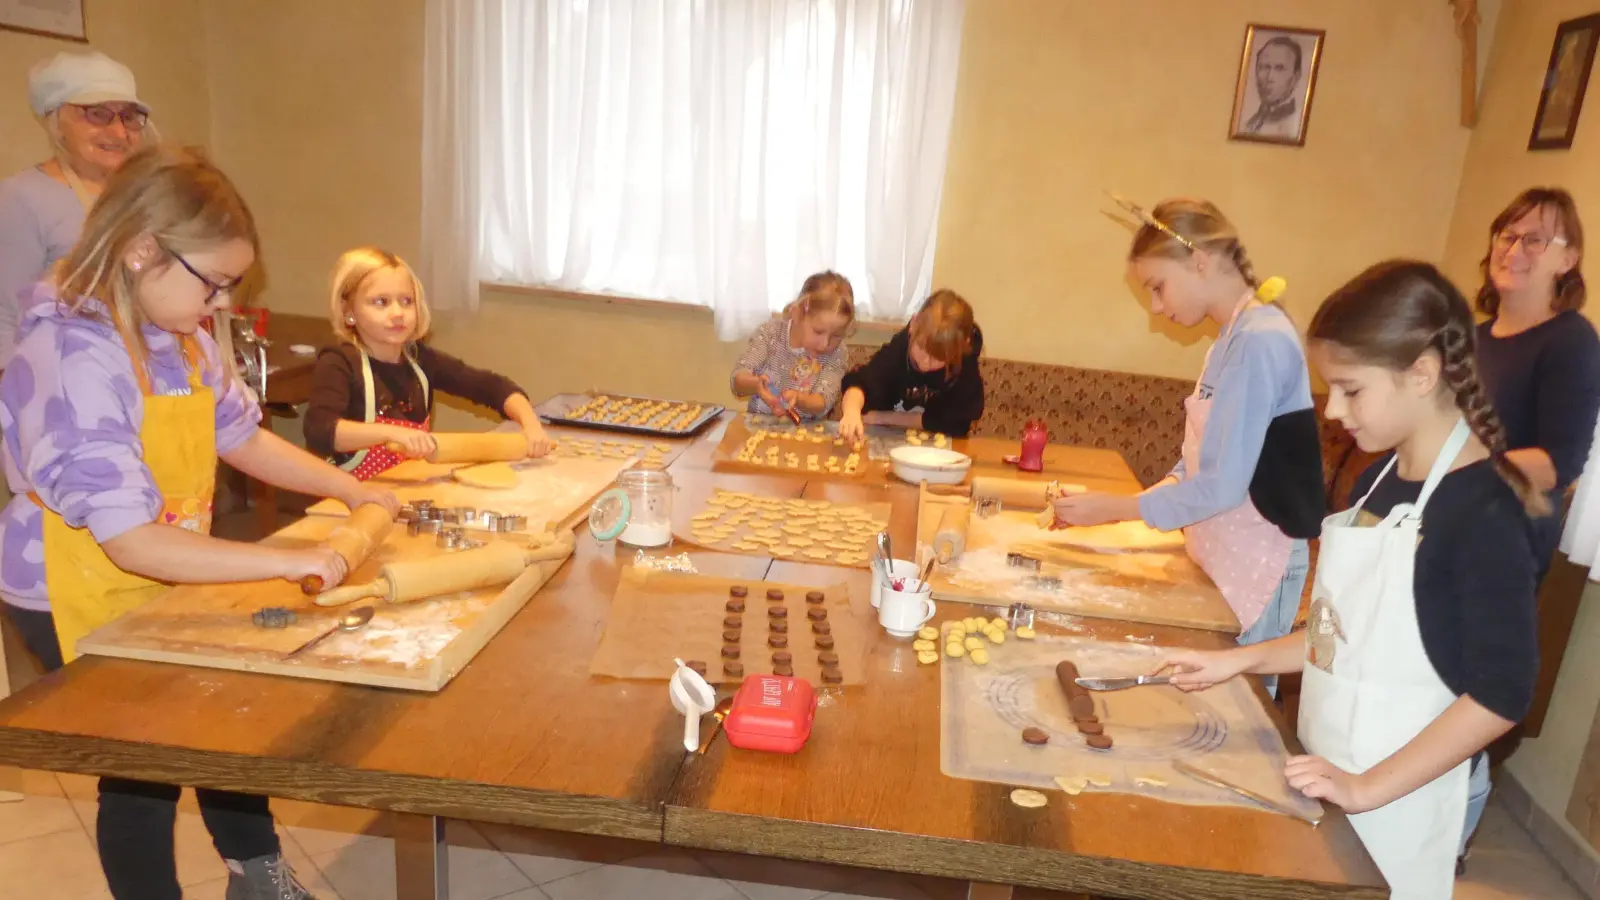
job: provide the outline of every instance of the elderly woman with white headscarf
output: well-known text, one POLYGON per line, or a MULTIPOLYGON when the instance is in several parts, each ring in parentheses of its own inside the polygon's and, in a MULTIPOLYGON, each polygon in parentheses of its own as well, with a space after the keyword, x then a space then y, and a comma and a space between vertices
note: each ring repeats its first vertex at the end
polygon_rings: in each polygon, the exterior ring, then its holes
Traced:
POLYGON ((155 138, 148 107, 138 99, 134 77, 128 68, 102 54, 93 52, 63 52, 34 66, 29 74, 29 105, 50 138, 52 158, 0 181, 0 370, 10 359, 18 327, 18 293, 45 276, 46 271, 75 245, 87 213, 109 177, 145 141, 155 138))

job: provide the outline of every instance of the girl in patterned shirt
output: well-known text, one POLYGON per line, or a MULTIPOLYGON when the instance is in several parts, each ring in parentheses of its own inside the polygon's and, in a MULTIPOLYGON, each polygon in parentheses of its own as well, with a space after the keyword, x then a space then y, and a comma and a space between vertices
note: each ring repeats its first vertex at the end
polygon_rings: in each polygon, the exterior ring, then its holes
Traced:
POLYGON ((843 341, 856 320, 853 290, 847 278, 827 270, 806 278, 798 297, 779 314, 758 328, 736 363, 730 380, 735 396, 749 397, 749 413, 786 415, 790 409, 805 419, 826 417, 838 399, 847 356, 843 341))

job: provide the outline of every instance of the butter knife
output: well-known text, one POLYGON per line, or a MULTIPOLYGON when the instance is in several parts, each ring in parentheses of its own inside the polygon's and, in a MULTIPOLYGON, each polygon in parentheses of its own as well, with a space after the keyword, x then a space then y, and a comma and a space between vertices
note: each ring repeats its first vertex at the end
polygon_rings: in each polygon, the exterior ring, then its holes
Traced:
POLYGON ((1080 677, 1076 679, 1076 684, 1089 690, 1098 691, 1115 691, 1140 686, 1169 684, 1172 679, 1172 675, 1141 675, 1137 676, 1106 678, 1094 678, 1080 677))
POLYGON ((1319 825, 1322 817, 1319 803, 1319 812, 1314 815, 1308 814, 1270 799, 1247 788, 1226 781, 1181 760, 1173 759, 1171 762, 1175 770, 1206 784, 1232 792, 1266 808, 1270 811, 1306 822, 1314 827, 1319 825))

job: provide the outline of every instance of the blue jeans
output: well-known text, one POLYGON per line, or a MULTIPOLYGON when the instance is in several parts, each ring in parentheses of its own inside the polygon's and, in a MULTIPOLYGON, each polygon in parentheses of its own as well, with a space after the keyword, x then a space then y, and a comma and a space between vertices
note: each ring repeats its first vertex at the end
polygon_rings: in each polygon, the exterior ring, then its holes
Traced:
MULTIPOLYGON (((1237 644, 1244 645, 1266 642, 1286 635, 1292 631, 1302 598, 1310 564, 1309 543, 1304 540, 1295 540, 1284 573, 1275 594, 1257 620, 1237 638, 1237 644)), ((1277 675, 1263 676, 1263 682, 1270 696, 1276 697, 1277 675)))
POLYGON ((1469 777, 1468 790, 1468 802, 1465 823, 1458 856, 1465 855, 1468 844, 1483 816, 1491 790, 1490 762, 1486 751, 1481 751, 1470 763, 1473 767, 1469 777))

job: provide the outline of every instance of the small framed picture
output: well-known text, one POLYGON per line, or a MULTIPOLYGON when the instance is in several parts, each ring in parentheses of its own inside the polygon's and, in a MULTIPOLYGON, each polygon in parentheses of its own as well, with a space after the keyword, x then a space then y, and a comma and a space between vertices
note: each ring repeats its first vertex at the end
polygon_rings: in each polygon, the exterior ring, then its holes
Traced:
POLYGON ((0 29, 9 30, 81 42, 87 42, 84 6, 85 0, 0 0, 0 29))
POLYGON ((1230 139, 1298 146, 1304 145, 1325 31, 1250 24, 1246 31, 1229 134, 1230 139))
POLYGON ((1566 149, 1572 146, 1600 35, 1600 13, 1563 22, 1558 28, 1547 67, 1529 145, 1529 150, 1566 149))

